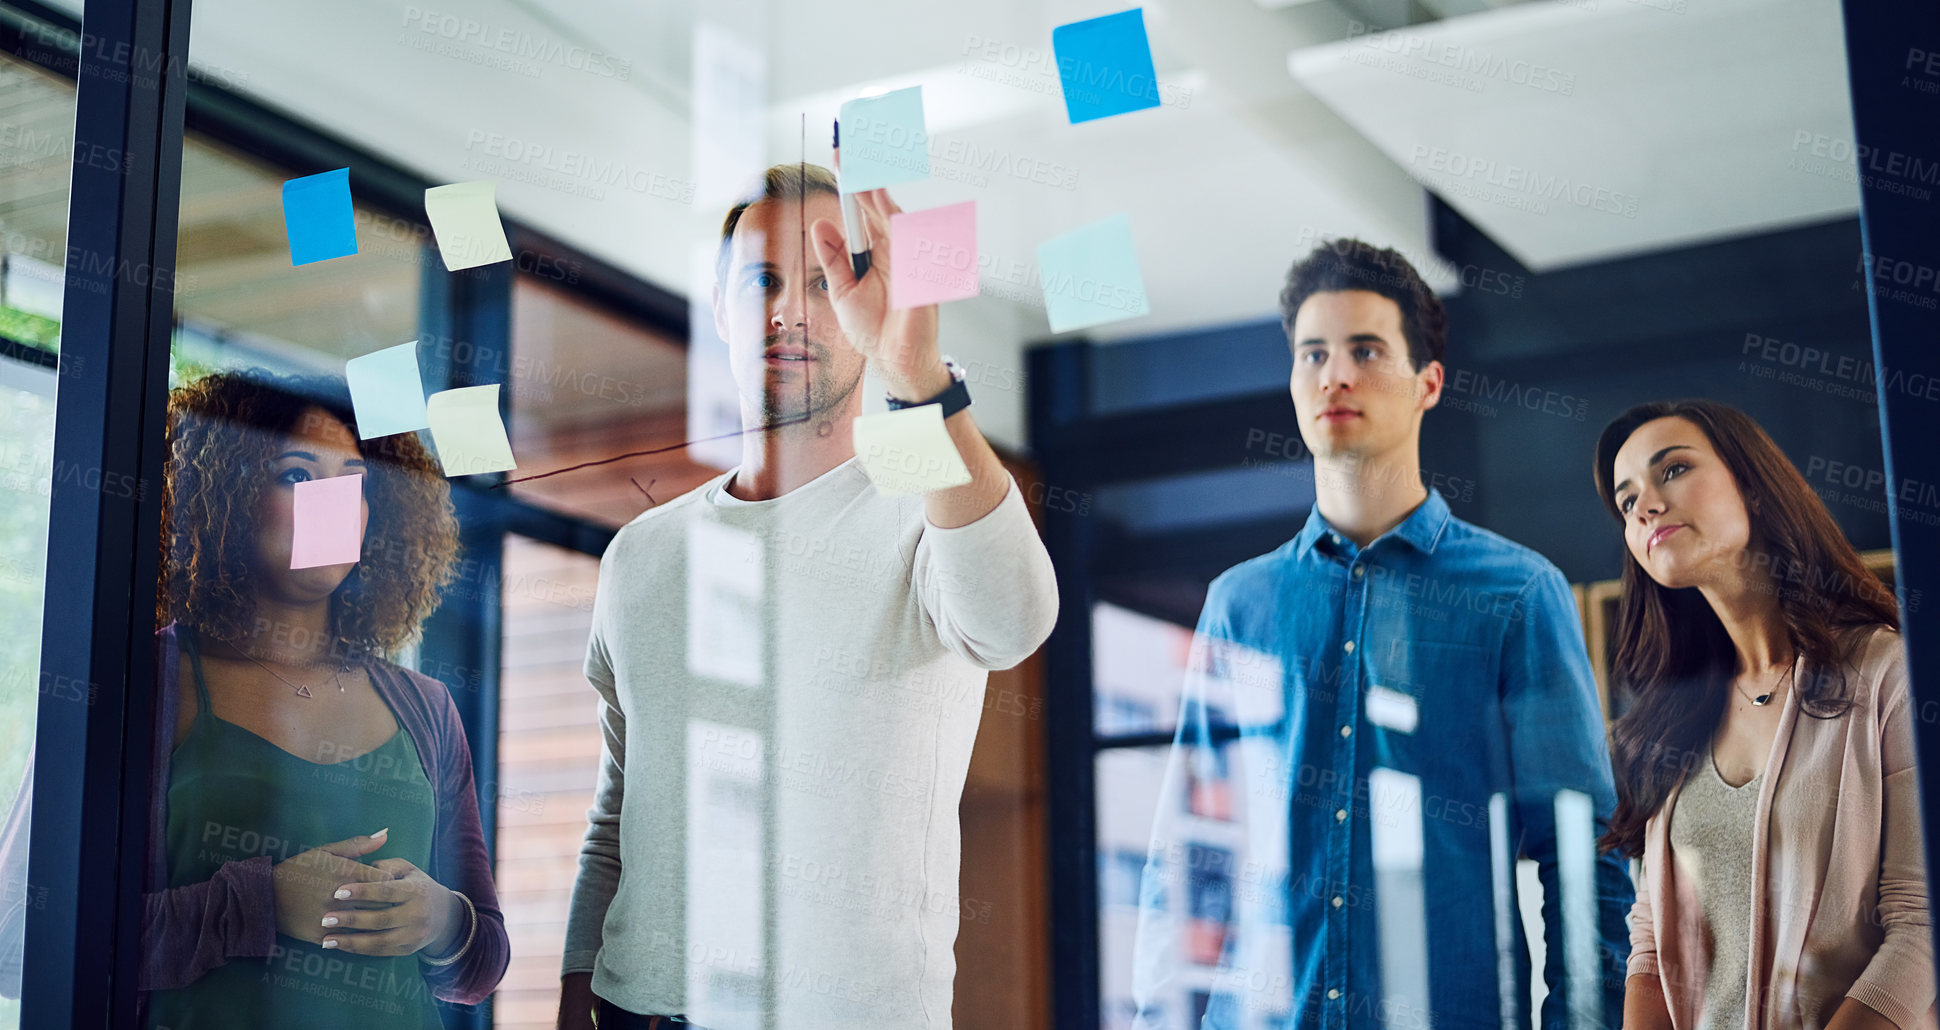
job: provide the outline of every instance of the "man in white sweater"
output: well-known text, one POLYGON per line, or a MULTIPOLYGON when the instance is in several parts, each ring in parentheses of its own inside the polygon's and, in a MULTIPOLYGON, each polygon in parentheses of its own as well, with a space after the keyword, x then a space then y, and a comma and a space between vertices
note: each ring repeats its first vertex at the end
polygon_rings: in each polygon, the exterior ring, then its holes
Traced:
POLYGON ((858 280, 850 268, 834 176, 815 165, 770 168, 757 195, 730 211, 723 226, 712 309, 737 381, 745 432, 739 467, 623 526, 603 558, 585 672, 602 699, 603 763, 572 899, 563 966, 561 1028, 702 1027, 712 1030, 950 1027, 960 854, 957 809, 982 708, 986 671, 1017 665, 1047 638, 1058 610, 1053 571, 1018 489, 965 410, 964 384, 938 351, 936 307, 892 310, 887 298, 888 217, 898 210, 883 190, 858 195, 877 263, 858 280), (972 476, 967 484, 918 495, 881 495, 857 464, 850 426, 861 410, 864 365, 872 365, 894 402, 941 404, 945 427, 972 476))

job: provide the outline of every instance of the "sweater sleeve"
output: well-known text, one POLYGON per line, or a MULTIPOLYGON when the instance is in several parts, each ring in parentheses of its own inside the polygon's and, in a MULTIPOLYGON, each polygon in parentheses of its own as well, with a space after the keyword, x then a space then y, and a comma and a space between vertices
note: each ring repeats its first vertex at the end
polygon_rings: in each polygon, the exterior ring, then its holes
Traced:
POLYGON ((1890 1019, 1904 1030, 1922 1023, 1934 1004, 1936 995, 1918 785, 1906 668, 1898 636, 1893 636, 1890 645, 1894 650, 1878 688, 1881 719, 1882 838, 1878 887, 1877 917, 1885 935, 1881 945, 1848 994, 1890 1019))
POLYGON ((438 999, 461 1004, 476 1004, 492 994, 509 964, 509 940, 495 890, 489 854, 483 836, 470 752, 461 720, 446 690, 440 684, 433 694, 433 711, 440 724, 437 777, 439 806, 433 876, 439 883, 464 894, 477 914, 473 939, 460 960, 448 966, 420 965, 424 978, 438 999))
POLYGON ((139 988, 145 991, 182 988, 233 959, 270 957, 275 946, 276 924, 271 858, 262 856, 223 864, 209 880, 144 894, 143 951, 139 988))
POLYGON ((600 698, 599 719, 603 737, 600 771, 570 902, 561 975, 593 971, 602 944, 605 917, 617 890, 621 874, 620 831, 626 750, 626 720, 615 693, 615 681, 600 630, 607 578, 604 568, 601 577, 602 589, 596 594, 594 622, 584 672, 600 698))
POLYGON ((946 529, 924 522, 912 567, 913 585, 945 648, 979 667, 990 670, 1011 668, 1031 655, 1049 636, 1059 611, 1054 568, 1013 478, 1002 501, 983 517, 964 526, 946 529))
POLYGON ((1640 875, 1633 903, 1629 912, 1629 934, 1631 949, 1627 963, 1626 978, 1642 975, 1656 977, 1660 975, 1652 910, 1649 900, 1649 881, 1646 873, 1640 875))

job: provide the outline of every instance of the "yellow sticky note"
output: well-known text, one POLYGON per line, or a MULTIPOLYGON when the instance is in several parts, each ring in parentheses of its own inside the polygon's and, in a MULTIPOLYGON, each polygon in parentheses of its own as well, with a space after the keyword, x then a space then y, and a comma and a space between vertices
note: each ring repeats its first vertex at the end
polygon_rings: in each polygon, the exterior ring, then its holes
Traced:
POLYGON ((963 485, 972 478, 945 426, 940 405, 928 404, 916 407, 857 417, 853 424, 854 445, 861 465, 878 490, 887 494, 918 494, 963 485))
POLYGON ((508 260, 513 258, 496 208, 494 179, 431 187, 425 191, 425 207, 443 260, 448 270, 455 271, 508 260))
POLYGON ((500 384, 445 390, 429 397, 425 403, 430 431, 445 475, 449 477, 513 470, 517 467, 498 405, 500 384))

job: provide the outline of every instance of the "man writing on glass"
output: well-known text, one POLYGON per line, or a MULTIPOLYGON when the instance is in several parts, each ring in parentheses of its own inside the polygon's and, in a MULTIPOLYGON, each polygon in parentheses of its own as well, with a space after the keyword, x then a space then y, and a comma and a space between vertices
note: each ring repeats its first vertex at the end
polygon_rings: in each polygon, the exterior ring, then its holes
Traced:
POLYGON ((1444 311, 1438 299, 1399 253, 1344 239, 1323 245, 1290 269, 1280 302, 1293 360, 1290 388, 1301 439, 1311 453, 1316 501, 1301 532, 1278 550, 1230 569, 1212 582, 1195 637, 1195 653, 1143 884, 1134 976, 1139 1026, 1176 1026, 1237 1027, 1422 1028, 1529 1026, 1530 970, 1514 873, 1518 854, 1538 863, 1542 884, 1546 1030, 1619 1021, 1631 883, 1623 865, 1593 852, 1615 805, 1604 727, 1573 597, 1561 572, 1535 552, 1454 517, 1439 491, 1424 485, 1418 447, 1423 418, 1443 394, 1444 311), (1234 813, 1207 807, 1193 785, 1220 774, 1219 756, 1234 783, 1234 813))
POLYGON ((958 804, 981 711, 986 671, 1018 664, 1047 638, 1058 607, 1052 569, 1018 489, 965 410, 967 390, 939 352, 937 308, 891 309, 887 289, 888 220, 898 209, 881 189, 857 195, 878 263, 859 279, 850 268, 834 176, 814 165, 772 167, 749 199, 731 209, 722 228, 712 309, 741 397, 742 464, 681 498, 652 508, 618 532, 603 560, 585 671, 599 694, 605 753, 567 926, 560 1027, 700 1026, 715 1030, 761 1027, 950 1026, 958 909, 958 804), (880 494, 859 466, 852 437, 866 365, 875 369, 894 403, 937 403, 950 440, 971 475, 968 483, 913 496, 880 494))

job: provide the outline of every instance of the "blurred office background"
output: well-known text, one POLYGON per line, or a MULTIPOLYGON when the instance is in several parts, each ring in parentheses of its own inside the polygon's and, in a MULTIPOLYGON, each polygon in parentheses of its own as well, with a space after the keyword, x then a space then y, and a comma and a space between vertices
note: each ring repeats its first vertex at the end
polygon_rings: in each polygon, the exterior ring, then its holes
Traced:
MULTIPOLYGON (((1051 28, 1123 8, 1103 1, 931 3, 722 0, 343 0, 327 4, 195 0, 176 292, 176 372, 243 366, 339 372, 345 358, 417 338, 429 386, 503 381, 522 474, 732 431, 733 397, 707 308, 719 219, 748 174, 772 162, 830 162, 829 124, 841 102, 869 91, 924 86, 932 178, 894 190, 905 209, 976 201, 984 296, 944 307, 943 348, 967 368, 979 423, 1026 484, 1067 584, 1060 630, 1038 659, 992 678, 966 796, 957 1007, 960 1026, 1125 1027, 1137 889, 1193 621, 1212 575, 1296 533, 1314 498, 1285 385, 1290 363, 1275 301, 1287 265, 1325 239, 1352 235, 1403 251, 1449 304, 1448 391, 1423 428, 1423 470, 1457 514, 1541 551, 1577 585, 1595 651, 1622 551, 1590 485, 1590 452, 1600 426, 1635 401, 1703 395, 1742 406, 1762 422, 1818 488, 1853 542, 1891 575, 1855 174, 1886 175, 1910 192, 1936 188, 1931 161, 1868 168, 1855 153, 1837 0, 1152 0, 1143 9, 1165 103, 1156 109, 1070 126, 1060 98, 1051 28), (1048 236, 1121 211, 1130 217, 1152 313, 1086 332, 1051 334, 1035 278, 1036 245, 1048 236), (446 273, 424 224, 425 186, 492 177, 516 257, 510 264, 446 273), (358 258, 291 268, 279 204, 283 180, 347 165, 358 207, 358 258)), ((735 452, 704 446, 658 453, 495 491, 456 487, 470 566, 427 632, 419 666, 452 684, 471 729, 515 961, 493 1003, 453 1019, 508 1028, 552 1025, 565 909, 599 752, 593 695, 579 673, 600 551, 618 525, 727 468, 735 452)), ((0 623, 0 799, 14 796, 32 737, 49 482, 66 471, 50 461, 70 164, 99 157, 71 152, 79 3, 0 3, 0 623)), ((1204 926, 1203 975, 1173 1002, 1176 1027, 1204 1005, 1235 885, 1197 872, 1170 905, 1204 926)), ((1238 785, 1205 782, 1188 799, 1208 852, 1229 846, 1238 785)), ((1940 493, 1925 491, 1915 509, 1940 515, 1940 493)), ((1886 302, 1932 305, 1931 289, 1886 302)))

